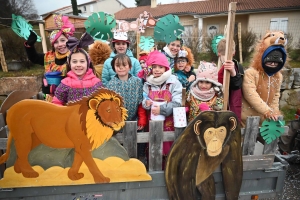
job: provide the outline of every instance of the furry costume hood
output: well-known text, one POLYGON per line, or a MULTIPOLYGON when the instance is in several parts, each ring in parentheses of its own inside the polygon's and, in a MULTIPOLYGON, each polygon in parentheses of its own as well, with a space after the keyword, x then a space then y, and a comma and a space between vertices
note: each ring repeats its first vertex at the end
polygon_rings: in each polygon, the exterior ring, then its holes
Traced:
POLYGON ((99 41, 95 41, 91 46, 89 49, 89 54, 93 65, 95 66, 100 64, 104 64, 105 60, 108 59, 112 51, 109 45, 103 42, 99 41))

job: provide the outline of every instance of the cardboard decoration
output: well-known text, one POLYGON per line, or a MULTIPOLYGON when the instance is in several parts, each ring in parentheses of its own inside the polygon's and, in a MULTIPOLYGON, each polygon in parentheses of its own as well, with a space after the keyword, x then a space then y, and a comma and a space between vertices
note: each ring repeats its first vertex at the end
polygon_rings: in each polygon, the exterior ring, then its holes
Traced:
POLYGON ((285 121, 278 120, 278 121, 271 120, 265 119, 267 120, 264 120, 261 127, 260 128, 260 133, 263 138, 266 142, 268 144, 272 143, 272 142, 278 138, 284 133, 284 129, 285 121))
POLYGON ((113 37, 112 29, 115 28, 116 24, 116 19, 115 21, 114 16, 107 13, 101 12, 97 12, 99 13, 94 13, 90 16, 88 18, 84 23, 85 29, 86 27, 86 32, 88 32, 94 39, 95 40, 106 40, 113 37))
POLYGON ((6 154, 0 156, 0 164, 7 161, 8 168, 5 171, 4 178, 0 180, 0 188, 6 188, 40 186, 65 185, 119 182, 151 180, 143 163, 136 159, 130 159, 128 155, 124 155, 124 150, 118 142, 112 142, 112 136, 113 132, 119 130, 124 126, 127 115, 127 111, 124 107, 123 99, 120 95, 108 89, 101 88, 89 97, 83 97, 80 101, 70 103, 66 106, 58 106, 48 102, 37 100, 24 100, 17 103, 10 108, 7 117, 7 122, 10 132, 8 139, 6 154), (113 145, 103 158, 101 147, 108 144, 113 145), (123 151, 123 156, 116 156, 117 150, 123 151), (95 151, 100 151, 100 157, 95 157, 95 151), (63 151, 65 152, 62 157, 61 153, 55 154, 55 153, 63 151), (71 149, 70 153, 65 153, 66 149, 71 149), (61 162, 61 158, 65 158, 64 162, 61 162))
POLYGON ((37 42, 41 42, 41 37, 37 35, 35 31, 33 29, 32 25, 27 22, 22 16, 19 16, 12 14, 12 22, 11 27, 14 32, 21 37, 22 37, 26 40, 27 40, 30 34, 30 30, 34 32, 37 36, 37 42))
POLYGON ((148 27, 155 27, 155 26, 157 22, 157 21, 152 15, 150 12, 144 11, 144 12, 140 14, 138 20, 137 18, 137 22, 139 22, 139 27, 138 31, 142 33, 144 33, 147 26, 148 27))
POLYGON ((181 25, 178 16, 170 14, 169 14, 159 19, 154 28, 154 37, 155 41, 162 41, 168 43, 169 43, 177 39, 184 31, 184 26, 181 25))
POLYGON ((146 36, 141 36, 140 41, 139 47, 144 51, 148 51, 149 52, 154 46, 154 40, 151 36, 145 37, 146 36))
POLYGON ((225 38, 225 36, 223 35, 217 35, 213 37, 212 42, 212 49, 215 54, 218 55, 218 53, 217 46, 221 39, 225 38))
POLYGON ((226 199, 238 199, 242 182, 243 168, 241 140, 241 135, 237 117, 233 112, 225 111, 220 112, 214 111, 204 111, 199 114, 185 129, 173 144, 167 159, 165 174, 165 178, 169 199, 197 199, 197 189, 201 194, 201 199, 212 200, 216 199, 216 191, 213 173, 217 167, 221 166, 222 176, 224 191, 226 195, 226 199))
POLYGON ((121 32, 136 31, 139 29, 138 22, 137 20, 129 23, 130 22, 128 22, 124 20, 116 20, 117 25, 118 24, 115 29, 112 30, 112 32, 121 32))

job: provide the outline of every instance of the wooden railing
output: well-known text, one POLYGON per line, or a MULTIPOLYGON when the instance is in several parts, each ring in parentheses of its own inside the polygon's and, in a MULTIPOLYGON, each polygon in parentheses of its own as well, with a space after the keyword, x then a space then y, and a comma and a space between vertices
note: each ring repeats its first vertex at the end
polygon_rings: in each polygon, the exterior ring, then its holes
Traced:
MULTIPOLYGON (((149 143, 149 171, 162 171, 162 150, 163 142, 168 141, 173 141, 180 135, 184 128, 175 128, 175 131, 163 132, 163 121, 149 121, 149 132, 137 132, 137 122, 131 121, 127 121, 121 133, 117 133, 114 137, 122 144, 127 151, 129 157, 133 158, 137 158, 137 143, 149 143)), ((259 169, 271 167, 274 161, 275 153, 277 146, 278 140, 273 141, 271 144, 265 144, 263 150, 263 155, 254 155, 256 140, 257 136, 259 133, 259 122, 260 118, 256 116, 254 117, 248 117, 245 129, 240 129, 243 136, 243 141, 242 146, 243 152, 244 170, 259 169)), ((7 137, 9 133, 9 130, 5 123, 3 115, 0 112, 0 149, 6 150, 7 137)), ((288 131, 288 127, 285 127, 285 133, 289 132, 288 131)))

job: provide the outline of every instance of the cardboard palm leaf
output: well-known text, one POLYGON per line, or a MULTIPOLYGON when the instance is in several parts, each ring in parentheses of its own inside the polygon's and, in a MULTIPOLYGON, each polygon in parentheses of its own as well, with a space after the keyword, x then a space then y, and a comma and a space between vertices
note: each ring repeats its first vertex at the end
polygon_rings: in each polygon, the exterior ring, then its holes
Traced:
POLYGON ((154 44, 154 40, 151 36, 147 37, 141 36, 140 41, 139 47, 143 50, 145 51, 149 51, 153 48, 154 44))
POLYGON ((279 121, 281 120, 276 121, 270 120, 264 120, 261 127, 260 128, 260 133, 263 138, 266 142, 268 144, 269 144, 277 138, 279 138, 284 132, 284 127, 285 121, 279 121))
POLYGON ((214 53, 218 55, 217 46, 220 41, 220 40, 224 38, 224 35, 217 35, 213 37, 212 42, 212 49, 214 53))
POLYGON ((154 28, 154 37, 155 41, 162 41, 168 43, 169 43, 175 40, 181 35, 184 30, 184 27, 180 24, 178 16, 170 14, 168 14, 160 19, 156 24, 156 25, 154 28))
POLYGON ((106 40, 113 37, 113 33, 111 31, 116 25, 116 21, 112 15, 102 12, 97 12, 99 13, 94 13, 90 16, 88 18, 84 23, 85 29, 86 27, 86 32, 88 32, 94 39, 99 40, 106 40))
MULTIPOLYGON (((32 29, 32 25, 27 22, 22 16, 19 16, 12 14, 12 22, 11 27, 14 32, 19 36, 22 37, 27 40, 30 34, 30 30, 31 30, 36 34, 34 30, 32 29)), ((41 37, 37 35, 37 41, 40 42, 41 42, 41 37)))

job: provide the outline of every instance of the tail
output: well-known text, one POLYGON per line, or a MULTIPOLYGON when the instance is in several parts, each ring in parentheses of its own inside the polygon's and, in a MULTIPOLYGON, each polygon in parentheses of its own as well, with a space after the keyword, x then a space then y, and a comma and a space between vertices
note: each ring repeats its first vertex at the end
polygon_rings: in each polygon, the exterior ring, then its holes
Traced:
POLYGON ((12 134, 10 133, 8 137, 7 147, 6 151, 7 149, 6 153, 3 154, 0 158, 0 164, 1 164, 7 161, 8 157, 10 153, 12 138, 12 134))

